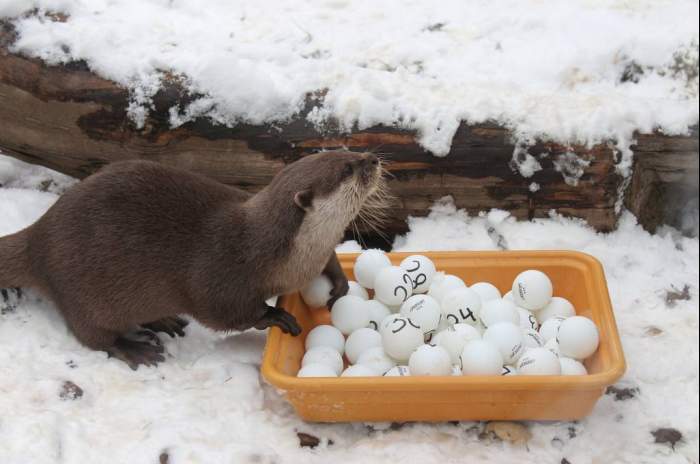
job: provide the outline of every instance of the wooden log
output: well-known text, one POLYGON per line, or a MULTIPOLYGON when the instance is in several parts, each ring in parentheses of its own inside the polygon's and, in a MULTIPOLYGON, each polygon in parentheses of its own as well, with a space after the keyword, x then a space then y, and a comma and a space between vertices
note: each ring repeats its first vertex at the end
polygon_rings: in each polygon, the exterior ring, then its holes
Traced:
MULTIPOLYGON (((450 154, 443 158, 433 156, 418 145, 415 132, 382 125, 346 134, 333 127, 322 132, 306 121, 305 114, 314 105, 311 98, 304 112, 292 121, 282 124, 254 126, 242 123, 232 128, 214 124, 208 119, 201 118, 176 128, 169 126, 169 112, 172 107, 182 106, 196 97, 187 93, 176 78, 166 78, 161 89, 153 98, 153 109, 140 129, 127 116, 128 90, 94 74, 81 62, 52 67, 39 60, 11 53, 8 48, 14 39, 12 27, 7 23, 0 23, 0 150, 23 160, 42 165, 79 178, 85 177, 106 163, 133 158, 149 159, 194 171, 253 192, 258 191, 286 164, 316 150, 345 147, 354 150, 376 150, 383 154, 393 177, 389 184, 398 201, 386 230, 391 233, 406 231, 406 216, 425 215, 434 201, 446 195, 452 195, 457 206, 473 214, 493 208, 505 209, 518 218, 544 217, 553 209, 566 215, 584 218, 595 228, 606 231, 614 228, 618 217, 614 206, 623 181, 615 170, 614 152, 607 144, 589 147, 540 142, 528 148, 528 152, 538 157, 543 169, 525 179, 511 165, 515 147, 512 133, 496 124, 461 125, 454 137, 450 154), (566 182, 557 163, 568 152, 588 162, 588 166, 572 166, 583 170, 576 186, 566 182), (535 181, 540 189, 534 192, 529 186, 535 181)), ((661 140, 686 140, 653 135, 641 140, 636 149, 641 152, 661 140)), ((643 200, 637 209, 644 210, 646 204, 643 200)))

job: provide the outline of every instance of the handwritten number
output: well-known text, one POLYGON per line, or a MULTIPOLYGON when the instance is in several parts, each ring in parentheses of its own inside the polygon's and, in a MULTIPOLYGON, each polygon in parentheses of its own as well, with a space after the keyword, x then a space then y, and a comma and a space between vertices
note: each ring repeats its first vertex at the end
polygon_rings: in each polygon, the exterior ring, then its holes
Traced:
POLYGON ((407 323, 405 320, 396 318, 398 319, 394 319, 394 323, 398 322, 402 323, 401 327, 394 329, 392 329, 392 333, 397 333, 403 329, 407 324, 407 323))

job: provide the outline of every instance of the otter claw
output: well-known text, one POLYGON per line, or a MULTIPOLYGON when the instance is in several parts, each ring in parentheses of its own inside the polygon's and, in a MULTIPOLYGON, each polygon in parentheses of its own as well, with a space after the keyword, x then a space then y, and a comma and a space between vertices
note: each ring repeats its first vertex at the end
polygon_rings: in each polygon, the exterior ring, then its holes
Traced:
POLYGON ((270 308, 255 326, 258 329, 264 329, 273 326, 279 327, 284 333, 288 333, 294 336, 301 334, 301 329, 293 316, 284 310, 279 308, 270 308))

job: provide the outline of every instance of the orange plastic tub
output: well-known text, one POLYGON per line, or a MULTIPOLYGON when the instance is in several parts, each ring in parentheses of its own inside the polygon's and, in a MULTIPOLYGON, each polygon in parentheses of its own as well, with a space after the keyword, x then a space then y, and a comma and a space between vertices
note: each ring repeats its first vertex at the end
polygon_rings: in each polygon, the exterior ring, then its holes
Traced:
MULTIPOLYGON (((597 324, 600 332, 599 350, 585 362, 589 376, 489 376, 302 378, 296 377, 304 351, 305 335, 316 325, 330 322, 328 309, 310 310, 296 293, 283 297, 280 304, 296 317, 303 330, 302 336, 294 337, 284 334, 277 328, 271 329, 266 344, 262 367, 264 377, 284 393, 299 415, 307 421, 331 422, 358 421, 436 421, 459 420, 574 420, 589 414, 606 387, 618 380, 625 371, 625 362, 602 267, 596 259, 583 253, 567 251, 505 251, 501 252, 433 252, 421 253, 432 258, 438 269, 459 276, 469 285, 478 281, 492 282, 505 294, 518 272, 528 269, 540 269, 552 279, 555 294, 571 301, 579 314, 589 317, 597 324)), ((353 278, 352 268, 357 254, 338 255, 348 278, 353 278)), ((396 264, 411 253, 389 253, 391 260, 396 264)))

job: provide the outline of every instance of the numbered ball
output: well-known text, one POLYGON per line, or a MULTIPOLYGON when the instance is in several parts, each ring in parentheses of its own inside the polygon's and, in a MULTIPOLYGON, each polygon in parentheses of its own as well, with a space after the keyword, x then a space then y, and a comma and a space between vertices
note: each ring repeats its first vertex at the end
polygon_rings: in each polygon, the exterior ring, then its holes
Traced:
POLYGON ((574 316, 563 321, 559 327, 557 338, 560 351, 563 356, 581 360, 589 357, 597 350, 599 343, 599 334, 597 326, 588 318, 581 316, 574 316))
POLYGON ((561 355, 559 345, 556 338, 551 338, 550 340, 545 343, 543 347, 551 352, 558 357, 561 355))
POLYGON ((297 375, 299 377, 338 377, 333 368, 325 364, 315 363, 310 363, 300 369, 297 375))
POLYGON ((512 288, 512 293, 514 301, 517 305, 530 310, 538 310, 545 307, 550 301, 552 297, 553 289, 551 281, 546 274, 537 270, 528 270, 521 273, 515 278, 512 288))
POLYGON ((428 258, 422 255, 411 255, 403 260, 400 265, 411 277, 413 284, 413 294, 419 294, 427 292, 431 284, 436 273, 436 269, 434 263, 428 258))
POLYGON ((518 373, 522 375, 560 375, 561 369, 559 358, 551 352, 545 348, 533 348, 526 351, 520 358, 517 365, 518 373))
POLYGON ((396 266, 391 266, 380 269, 376 275, 374 284, 375 298, 385 304, 390 305, 399 305, 406 301, 412 294, 412 281, 410 276, 403 268, 396 266))
POLYGON ((369 316, 370 318, 369 327, 378 330, 382 321, 388 316, 392 314, 390 310, 387 306, 380 302, 374 299, 366 301, 366 305, 369 309, 369 316))
POLYGON ((542 324, 549 319, 553 317, 561 317, 566 318, 574 316, 576 314, 574 306, 566 299, 554 296, 551 301, 543 308, 535 313, 539 324, 542 324))
POLYGON ((320 275, 316 277, 305 287, 300 291, 303 301, 311 308, 318 308, 326 306, 327 303, 331 296, 330 293, 333 287, 333 286, 329 278, 324 275, 320 275))
POLYGON ((498 348, 503 358, 505 364, 512 364, 520 357, 524 350, 522 334, 520 327, 508 322, 502 322, 491 325, 484 333, 483 340, 491 343, 498 348))
POLYGON ((460 362, 462 367, 462 373, 465 375, 500 375, 504 362, 499 350, 491 343, 481 340, 475 340, 467 343, 460 358, 460 362))
POLYGON ((357 296, 365 300, 369 300, 369 295, 366 289, 361 286, 360 284, 355 281, 348 281, 349 288, 347 294, 348 295, 352 295, 357 296))
POLYGON ((428 295, 434 298, 442 304, 443 297, 451 290, 467 287, 463 280, 456 276, 439 272, 434 277, 431 285, 428 291, 428 295))
POLYGON ((440 346, 422 345, 417 348, 411 355, 409 359, 409 369, 413 376, 445 376, 451 374, 452 364, 448 352, 440 346))
POLYGON ((517 373, 517 369, 515 366, 509 365, 503 365, 501 375, 504 376, 513 376, 519 374, 517 373))
POLYGON ((357 364, 365 365, 376 371, 381 375, 383 375, 395 366, 396 366, 396 362, 387 355, 386 354, 382 346, 377 346, 366 350, 361 353, 357 361, 357 364))
POLYGON ((539 348, 544 346, 546 342, 539 334, 538 332, 532 329, 522 329, 523 343, 524 349, 535 348, 539 348))
POLYGON ((480 317, 481 321, 486 328, 499 322, 509 322, 519 326, 520 322, 520 316, 514 303, 510 301, 502 299, 486 301, 482 306, 480 313, 480 317))
POLYGON ((439 303, 433 298, 427 295, 421 295, 410 296, 402 305, 400 311, 401 315, 409 318, 414 322, 418 324, 423 332, 426 338, 436 331, 442 316, 439 303))
POLYGON ((384 375, 385 377, 402 376, 411 376, 410 371, 408 366, 403 365, 399 365, 394 367, 387 371, 384 375))
POLYGON ((370 249, 362 252, 355 261, 353 272, 357 281, 362 287, 371 289, 374 288, 374 281, 377 273, 380 269, 391 266, 391 262, 384 252, 378 249, 370 249))
POLYGON ((319 325, 311 330, 308 334, 305 341, 305 348, 308 351, 316 347, 329 347, 334 349, 342 356, 344 353, 345 339, 342 333, 335 327, 328 325, 319 325))
POLYGON ((561 370, 561 375, 587 375, 588 373, 586 367, 582 363, 577 360, 570 358, 564 357, 560 357, 559 359, 561 370))
POLYGON ((382 344, 382 338, 378 331, 368 328, 361 328, 352 332, 348 337, 345 344, 345 354, 348 360, 352 364, 356 364, 359 357, 365 350, 375 347, 380 347, 382 344))
POLYGON ((453 289, 443 297, 441 308, 443 316, 448 323, 452 324, 465 323, 471 325, 477 325, 482 307, 482 303, 480 298, 477 293, 468 288, 464 287, 462 288, 453 289))
POLYGON ((557 316, 550 318, 541 325, 539 332, 540 336, 547 342, 551 339, 556 338, 559 329, 562 323, 565 319, 561 317, 557 316))
POLYGON ((450 356, 452 364, 457 364, 466 344, 470 341, 480 339, 481 335, 473 326, 466 324, 461 323, 450 326, 437 334, 433 341, 436 345, 444 348, 450 356))
POLYGON ((423 344, 424 340, 423 333, 419 326, 408 318, 401 316, 394 316, 391 322, 382 332, 382 341, 385 353, 397 361, 402 362, 408 361, 409 357, 415 349, 423 344))
POLYGON ((539 325, 537 319, 535 315, 529 311, 523 308, 517 307, 517 309, 519 316, 519 324, 522 329, 528 329, 539 330, 539 325))
POLYGON ((497 287, 490 283, 486 282, 478 282, 468 287, 472 290, 478 294, 483 302, 495 299, 501 299, 501 294, 497 287))
POLYGON ((337 377, 342 372, 344 366, 342 357, 335 348, 320 346, 307 351, 302 358, 301 366, 303 367, 309 364, 324 364, 332 367, 337 377))
POLYGON ((347 367, 342 373, 340 377, 375 377, 380 375, 378 372, 367 366, 358 364, 347 367))
POLYGON ((349 335, 354 331, 361 328, 368 327, 370 322, 369 309, 366 304, 365 300, 359 297, 351 295, 347 295, 338 299, 333 306, 331 310, 331 320, 333 325, 337 328, 345 335, 349 335))

